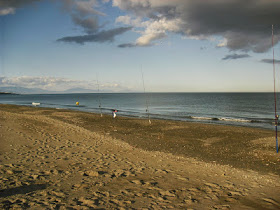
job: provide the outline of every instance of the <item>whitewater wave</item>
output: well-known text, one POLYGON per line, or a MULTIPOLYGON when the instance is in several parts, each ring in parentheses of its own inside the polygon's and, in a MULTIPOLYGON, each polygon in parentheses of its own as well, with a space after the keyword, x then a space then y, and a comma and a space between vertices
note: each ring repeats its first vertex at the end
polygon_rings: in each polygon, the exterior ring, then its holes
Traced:
POLYGON ((222 118, 214 117, 205 117, 189 116, 191 117, 187 117, 195 120, 205 120, 210 121, 208 120, 213 121, 224 121, 233 122, 254 123, 263 123, 264 121, 264 120, 248 119, 236 118, 232 118, 220 117, 222 118))
POLYGON ((191 119, 204 120, 214 120, 214 118, 208 117, 202 117, 190 116, 191 119))

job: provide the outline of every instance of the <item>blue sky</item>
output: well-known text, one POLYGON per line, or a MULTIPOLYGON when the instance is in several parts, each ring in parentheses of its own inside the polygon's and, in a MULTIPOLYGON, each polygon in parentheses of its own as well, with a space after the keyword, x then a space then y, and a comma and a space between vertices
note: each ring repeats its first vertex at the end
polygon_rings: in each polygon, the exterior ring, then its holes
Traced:
POLYGON ((0 43, 1 57, 0 86, 20 86, 30 88, 37 87, 48 90, 63 90, 71 88, 82 88, 96 90, 98 77, 101 89, 106 92, 126 92, 143 91, 141 71, 142 66, 147 91, 158 92, 264 92, 273 91, 273 85, 271 37, 271 25, 274 24, 275 44, 276 70, 279 71, 280 55, 280 50, 278 42, 280 38, 280 2, 275 0, 265 0, 251 1, 231 0, 225 1, 215 0, 207 2, 200 0, 195 1, 187 0, 111 0, 30 0, 14 1, 0 0, 0 43))

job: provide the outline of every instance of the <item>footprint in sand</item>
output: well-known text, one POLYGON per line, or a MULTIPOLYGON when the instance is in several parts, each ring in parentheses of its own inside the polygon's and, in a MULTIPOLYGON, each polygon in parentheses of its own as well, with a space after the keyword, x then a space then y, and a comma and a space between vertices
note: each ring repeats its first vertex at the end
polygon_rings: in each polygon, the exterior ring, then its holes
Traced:
POLYGON ((280 204, 273 199, 269 198, 263 198, 263 201, 267 204, 274 206, 280 209, 280 204))
POLYGON ((131 183, 133 183, 137 185, 144 185, 146 183, 142 180, 132 180, 131 183))

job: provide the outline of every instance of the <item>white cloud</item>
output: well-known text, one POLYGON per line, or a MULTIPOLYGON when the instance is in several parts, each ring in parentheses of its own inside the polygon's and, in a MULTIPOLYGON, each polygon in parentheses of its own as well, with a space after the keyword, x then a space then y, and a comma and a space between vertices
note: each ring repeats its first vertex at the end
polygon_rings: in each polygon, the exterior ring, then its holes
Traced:
POLYGON ((147 46, 151 45, 151 42, 155 40, 161 39, 165 37, 166 37, 165 33, 155 32, 151 33, 147 33, 140 37, 136 40, 136 45, 141 46, 147 46))
POLYGON ((131 17, 127 15, 128 16, 120 16, 116 18, 115 22, 118 23, 122 23, 128 25, 132 24, 131 23, 131 17))
POLYGON ((9 7, 7 8, 0 8, 0 16, 2 16, 10 14, 15 14, 15 8, 9 7))
POLYGON ((121 23, 123 24, 132 26, 136 28, 144 28, 151 24, 151 21, 143 21, 142 18, 138 17, 134 18, 128 15, 124 16, 120 16, 116 18, 115 22, 117 23, 121 23))
POLYGON ((137 46, 149 46, 153 44, 152 42, 159 39, 166 37, 168 32, 175 32, 175 33, 180 31, 181 25, 182 23, 180 19, 174 19, 170 20, 164 17, 160 19, 156 20, 147 20, 143 21, 140 17, 133 18, 127 15, 128 16, 120 16, 116 19, 116 23, 121 23, 123 24, 132 26, 136 28, 141 28, 133 31, 140 33, 141 35, 136 41, 134 45, 137 46))
POLYGON ((227 45, 227 39, 224 39, 220 41, 217 45, 217 47, 226 47, 227 45))
POLYGON ((182 23, 180 19, 174 19, 170 20, 164 17, 158 20, 151 21, 146 30, 149 31, 154 31, 167 32, 165 31, 174 32, 180 32, 181 30, 181 25, 182 23))
POLYGON ((135 7, 142 7, 144 8, 149 6, 150 5, 150 1, 148 0, 132 0, 128 1, 118 0, 113 0, 112 3, 113 1, 113 6, 119 7, 120 9, 124 9, 124 10, 135 7))

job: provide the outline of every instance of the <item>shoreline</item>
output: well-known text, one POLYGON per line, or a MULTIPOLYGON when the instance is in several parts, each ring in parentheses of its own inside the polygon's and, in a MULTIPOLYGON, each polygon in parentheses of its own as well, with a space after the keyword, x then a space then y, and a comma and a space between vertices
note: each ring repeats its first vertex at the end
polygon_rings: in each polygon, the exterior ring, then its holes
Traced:
MULTIPOLYGON (((274 130, 274 118, 269 119, 259 118, 260 119, 250 118, 245 118, 239 117, 241 118, 221 117, 213 117, 203 116, 205 117, 197 116, 190 116, 192 115, 181 117, 183 116, 177 116, 157 114, 150 113, 150 118, 153 120, 163 120, 179 122, 184 122, 197 123, 206 124, 221 125, 237 127, 253 128, 269 130, 274 130)), ((99 108, 91 108, 88 110, 95 110, 91 111, 80 109, 76 109, 86 107, 83 105, 78 106, 74 105, 66 105, 70 107, 55 108, 57 107, 44 107, 42 103, 38 108, 62 109, 81 112, 96 114, 98 115, 100 113, 99 108)), ((138 113, 138 116, 131 114, 129 115, 130 111, 118 110, 120 112, 126 113, 121 115, 117 114, 119 118, 120 117, 144 120, 148 118, 142 113, 138 113)), ((111 113, 107 110, 113 110, 113 108, 102 108, 102 113, 105 115, 111 116, 111 113)), ((18 106, 35 107, 30 104, 26 105, 8 104, 0 104, 1 105, 11 105, 18 106)))
POLYGON ((280 207, 279 193, 280 157, 276 154, 273 131, 261 129, 165 120, 153 120, 151 126, 147 120, 132 118, 118 117, 114 119, 110 116, 105 115, 101 118, 98 114, 61 109, 7 105, 0 105, 0 128, 1 146, 0 155, 1 189, 0 204, 3 208, 12 207, 52 208, 67 207, 74 209, 87 208, 194 208, 202 209, 209 208, 221 209, 226 208, 242 209, 247 208, 263 208, 276 209, 280 207))

